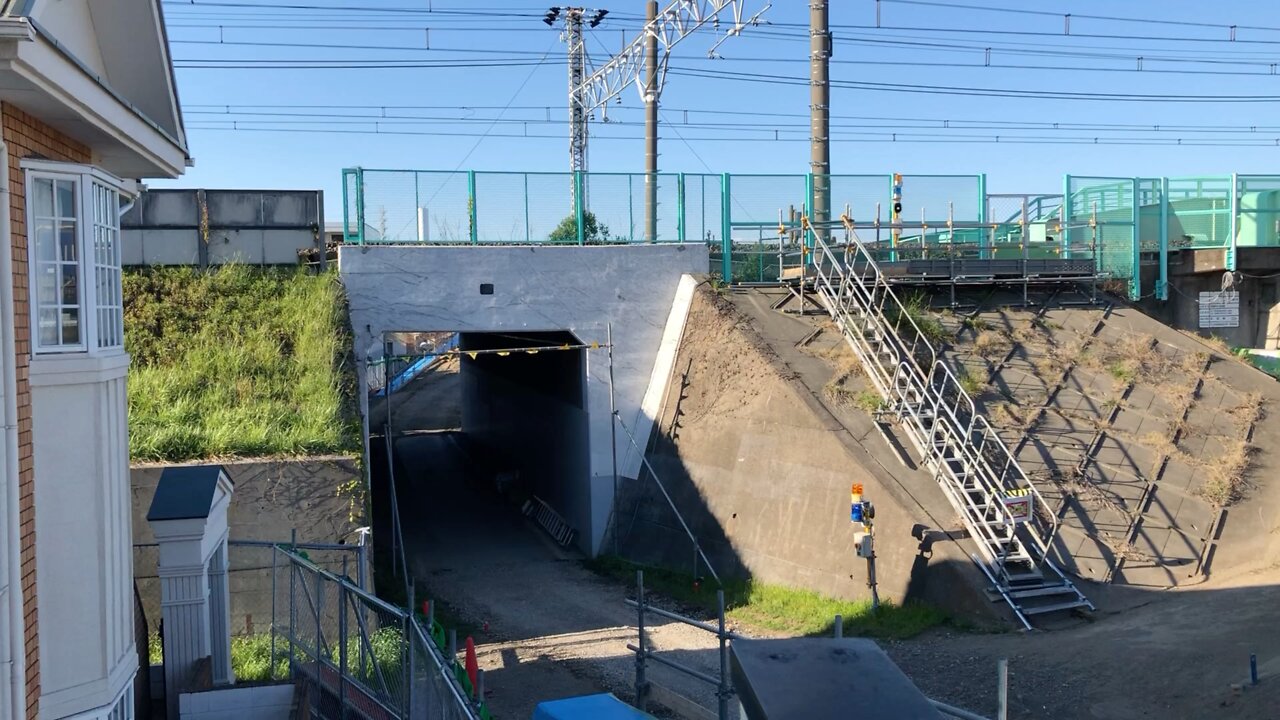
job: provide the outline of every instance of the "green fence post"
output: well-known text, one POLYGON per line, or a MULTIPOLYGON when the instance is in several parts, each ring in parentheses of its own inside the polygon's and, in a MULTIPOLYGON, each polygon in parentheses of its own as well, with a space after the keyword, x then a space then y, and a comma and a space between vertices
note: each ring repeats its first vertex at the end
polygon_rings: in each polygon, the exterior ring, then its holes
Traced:
MULTIPOLYGON (((817 230, 812 224, 815 219, 814 214, 814 173, 807 173, 805 177, 805 202, 806 214, 809 218, 810 224, 810 233, 816 234, 817 230)), ((802 273, 804 265, 811 262, 812 251, 814 244, 808 232, 802 238, 802 273)))
POLYGON ((477 207, 475 173, 474 169, 467 171, 468 193, 469 236, 472 245, 478 244, 477 207))
POLYGON ((526 242, 532 243, 530 222, 529 221, 529 205, 528 182, 528 173, 524 173, 523 176, 524 200, 524 214, 526 229, 526 242))
POLYGON ((1130 284, 1130 299, 1137 301, 1141 298, 1141 246, 1139 228, 1140 216, 1139 179, 1135 177, 1132 181, 1132 194, 1131 198, 1132 210, 1131 240, 1132 246, 1131 252, 1132 272, 1132 278, 1130 284))
POLYGON ((575 190, 574 195, 574 207, 576 223, 576 232, 578 245, 585 245, 585 212, 584 191, 585 182, 583 171, 574 171, 574 176, 573 181, 575 190))
MULTIPOLYGON (((1065 174, 1063 182, 1063 197, 1061 209, 1059 237, 1061 245, 1061 258, 1070 259, 1070 240, 1071 232, 1069 227, 1071 215, 1070 174, 1065 174)), ((1096 247, 1093 251, 1095 263, 1095 274, 1101 270, 1096 247)))
POLYGON ((415 210, 414 219, 416 231, 415 233, 417 242, 423 243, 425 234, 423 224, 418 178, 418 171, 412 173, 414 183, 415 201, 415 210))
POLYGON ((634 196, 633 183, 634 175, 628 173, 627 177, 628 181, 628 221, 629 225, 628 238, 628 242, 634 242, 635 237, 634 214, 634 196))
POLYGON ((685 206, 685 174, 682 172, 677 174, 677 242, 682 243, 686 241, 685 234, 685 206))
POLYGON ((1168 196, 1169 186, 1169 181, 1168 177, 1161 177, 1161 194, 1159 228, 1159 256, 1158 269, 1159 277, 1155 288, 1157 300, 1168 300, 1168 224, 1169 202, 1168 196))
MULTIPOLYGON (((978 221, 980 225, 985 224, 987 212, 986 183, 986 173, 978 174, 978 221)), ((990 259, 994 256, 996 250, 993 246, 994 238, 989 238, 987 230, 984 226, 979 232, 979 247, 984 250, 980 251, 980 256, 990 259)), ((955 243, 955 230, 951 227, 951 242, 955 243)))
POLYGON ((354 179, 354 170, 345 167, 342 171, 343 212, 343 236, 344 242, 349 243, 352 239, 350 229, 349 204, 352 198, 349 197, 350 179, 354 179))
POLYGON ((365 216, 364 201, 363 172, 363 168, 356 168, 356 192, 358 235, 358 243, 362 245, 365 244, 365 216))
POLYGON ((1225 252, 1225 270, 1234 272, 1236 268, 1236 262, 1239 206, 1238 177, 1237 173, 1232 173, 1230 180, 1230 189, 1231 193, 1230 200, 1229 235, 1227 248, 1225 252))
POLYGON ((731 181, 729 173, 722 173, 721 178, 721 198, 722 236, 721 240, 722 254, 722 279, 727 284, 732 282, 732 261, 731 254, 732 248, 730 207, 731 181))

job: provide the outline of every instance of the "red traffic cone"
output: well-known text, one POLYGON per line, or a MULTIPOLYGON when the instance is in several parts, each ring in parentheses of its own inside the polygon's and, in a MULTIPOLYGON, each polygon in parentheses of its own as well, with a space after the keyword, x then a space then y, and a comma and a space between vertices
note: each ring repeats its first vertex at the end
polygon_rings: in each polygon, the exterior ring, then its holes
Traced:
POLYGON ((473 688, 476 687, 478 676, 478 663, 476 655, 474 640, 471 636, 467 636, 465 644, 465 668, 473 688))

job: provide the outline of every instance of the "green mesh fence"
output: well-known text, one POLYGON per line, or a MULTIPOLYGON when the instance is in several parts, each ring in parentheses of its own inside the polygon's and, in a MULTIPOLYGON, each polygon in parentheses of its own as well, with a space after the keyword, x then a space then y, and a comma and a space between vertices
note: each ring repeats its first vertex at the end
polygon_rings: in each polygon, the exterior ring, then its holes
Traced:
POLYGON ((1225 247, 1230 243, 1232 192, 1230 175, 1217 177, 1171 178, 1168 183, 1168 241, 1171 249, 1225 247))
POLYGON ((1237 177, 1238 186, 1238 211, 1236 243, 1238 247, 1269 247, 1280 246, 1280 176, 1241 175, 1237 177))
POLYGON ((1130 298, 1137 298, 1140 294, 1137 231, 1137 179, 1129 178, 1068 176, 1065 185, 1064 214, 1065 218, 1063 255, 1070 257, 1094 257, 1099 272, 1108 274, 1117 281, 1127 281, 1130 298))

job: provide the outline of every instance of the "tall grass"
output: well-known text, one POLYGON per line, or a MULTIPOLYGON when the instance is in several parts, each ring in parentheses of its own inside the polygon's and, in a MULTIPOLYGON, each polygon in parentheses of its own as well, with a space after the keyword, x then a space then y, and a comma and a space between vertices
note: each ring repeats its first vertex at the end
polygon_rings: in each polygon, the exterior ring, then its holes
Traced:
POLYGON ((138 461, 175 461, 213 457, 315 454, 352 451, 359 441, 352 404, 354 384, 347 361, 350 351, 342 290, 335 273, 311 274, 302 269, 257 268, 234 265, 206 271, 184 268, 158 268, 127 272, 124 277, 126 348, 133 358, 128 389, 131 456, 138 461))

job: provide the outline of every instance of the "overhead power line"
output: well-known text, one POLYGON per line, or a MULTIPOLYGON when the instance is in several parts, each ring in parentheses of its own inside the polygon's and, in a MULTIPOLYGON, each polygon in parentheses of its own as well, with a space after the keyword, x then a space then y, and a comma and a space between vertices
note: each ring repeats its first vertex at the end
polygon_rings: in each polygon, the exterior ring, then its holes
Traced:
POLYGON ((1233 32, 1238 29, 1245 29, 1272 32, 1280 32, 1280 27, 1262 26, 1241 24, 1215 23, 1199 21, 1178 20, 1156 17, 1133 17, 1069 13, 1023 8, 997 7, 993 6, 962 4, 932 0, 877 0, 878 2, 908 5, 939 7, 950 9, 975 10, 985 12, 1042 16, 1061 18, 1084 19, 1113 22, 1154 24, 1222 29, 1233 32))
MULTIPOLYGON (((1280 147, 1280 137, 1252 140, 1202 140, 1178 138, 1131 138, 1079 137, 1009 137, 997 135, 965 136, 959 137, 943 134, 882 132, 878 133, 850 133, 834 134, 832 139, 844 142, 878 142, 966 144, 1002 144, 1142 146, 1253 147, 1280 147)), ((191 129, 215 131, 281 133, 297 133, 445 137, 480 137, 526 139, 564 140, 561 134, 536 134, 446 132, 382 129, 359 130, 355 129, 312 128, 207 127, 193 125, 191 129)), ((684 136, 685 142, 757 142, 762 143, 809 142, 808 138, 733 137, 718 134, 704 137, 684 136)), ((631 136, 597 135, 592 139, 637 142, 642 138, 631 136)))

